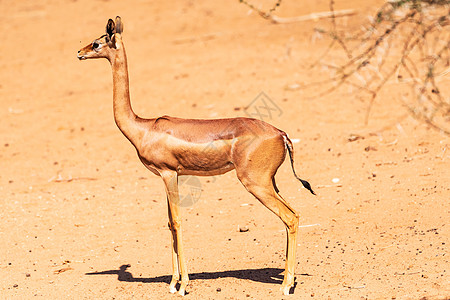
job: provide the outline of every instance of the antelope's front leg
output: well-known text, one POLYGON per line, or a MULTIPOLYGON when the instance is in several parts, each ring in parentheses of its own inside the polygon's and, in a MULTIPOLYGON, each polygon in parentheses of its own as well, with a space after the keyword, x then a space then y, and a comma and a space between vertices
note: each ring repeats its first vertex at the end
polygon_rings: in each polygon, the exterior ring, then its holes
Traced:
MULTIPOLYGON (((177 292, 176 285, 178 283, 180 274, 179 273, 178 259, 176 250, 176 237, 175 233, 173 229, 172 215, 171 214, 170 207, 168 207, 169 222, 168 225, 171 232, 172 260, 172 269, 173 273, 169 288, 170 293, 174 293, 177 292)), ((167 198, 167 199, 169 203, 169 199, 167 198)))
POLYGON ((169 287, 171 293, 176 292, 176 284, 178 280, 181 272, 181 279, 180 288, 178 292, 179 294, 184 296, 189 279, 186 265, 184 257, 184 251, 182 242, 181 219, 179 208, 180 203, 178 189, 178 178, 176 172, 167 172, 162 175, 165 184, 168 202, 169 217, 170 227, 172 235, 172 253, 173 273, 172 280, 169 287))

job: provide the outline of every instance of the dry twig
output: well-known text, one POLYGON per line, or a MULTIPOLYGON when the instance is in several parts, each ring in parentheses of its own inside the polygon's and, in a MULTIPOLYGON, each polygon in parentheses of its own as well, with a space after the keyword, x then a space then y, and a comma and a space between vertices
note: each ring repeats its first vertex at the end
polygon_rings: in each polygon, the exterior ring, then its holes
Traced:
POLYGON ((252 10, 258 13, 262 17, 271 21, 276 24, 282 24, 299 22, 312 20, 316 20, 324 18, 350 16, 356 14, 356 10, 350 9, 335 11, 334 10, 323 12, 319 12, 313 13, 306 15, 294 17, 280 17, 272 14, 278 6, 280 6, 282 0, 277 0, 277 2, 266 12, 256 7, 256 6, 245 0, 238 0, 242 3, 248 6, 252 10))
POLYGON ((292 23, 304 21, 314 20, 323 19, 321 18, 339 17, 355 15, 356 14, 356 10, 352 9, 348 9, 344 10, 341 10, 333 12, 331 11, 319 12, 313 13, 306 15, 294 17, 280 17, 275 15, 271 15, 268 17, 273 23, 280 24, 292 23))

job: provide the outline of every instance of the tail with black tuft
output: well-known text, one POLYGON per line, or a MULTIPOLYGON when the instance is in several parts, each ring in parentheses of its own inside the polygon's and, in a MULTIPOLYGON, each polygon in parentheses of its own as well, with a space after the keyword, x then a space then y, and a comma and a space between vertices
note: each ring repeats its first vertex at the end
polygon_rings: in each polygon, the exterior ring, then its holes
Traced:
POLYGON ((297 175, 294 168, 294 163, 293 150, 294 152, 293 146, 291 141, 288 137, 286 133, 283 132, 282 134, 285 142, 286 147, 289 153, 290 160, 294 176, 301 182, 303 186, 307 189, 314 195, 316 195, 316 194, 312 189, 310 183, 305 180, 303 180, 297 176, 297 175))

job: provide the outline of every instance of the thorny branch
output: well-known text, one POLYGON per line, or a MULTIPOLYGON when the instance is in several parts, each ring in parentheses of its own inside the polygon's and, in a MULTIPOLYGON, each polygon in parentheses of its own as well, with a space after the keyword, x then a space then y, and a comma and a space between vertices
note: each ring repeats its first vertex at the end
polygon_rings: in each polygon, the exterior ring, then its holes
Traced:
POLYGON ((240 0, 238 1, 246 5, 251 9, 254 11, 255 11, 262 17, 266 19, 269 19, 272 14, 276 9, 281 4, 282 0, 276 0, 275 4, 266 12, 256 7, 256 6, 245 0, 240 0))
MULTIPOLYGON (((330 0, 329 4, 331 15, 331 30, 316 28, 317 34, 325 34, 332 40, 324 53, 312 64, 310 68, 321 67, 329 68, 331 74, 328 79, 308 84, 303 88, 322 87, 322 91, 316 97, 324 96, 337 90, 343 86, 349 86, 369 96, 365 120, 367 125, 373 107, 381 91, 388 88, 392 83, 401 94, 401 103, 413 117, 449 135, 450 133, 450 0, 389 0, 378 9, 374 16, 370 17, 370 23, 353 34, 339 29, 336 21, 337 13, 334 9, 335 0, 330 0), (340 64, 328 63, 330 59, 339 59, 340 64), (339 48, 343 51, 345 57, 339 56, 339 48)), ((264 18, 273 21, 273 13, 282 1, 276 0, 275 4, 266 13, 245 0, 239 0, 264 18)))
MULTIPOLYGON (((332 41, 326 51, 310 68, 327 66, 331 70, 332 74, 329 79, 309 84, 305 88, 313 86, 322 86, 326 89, 316 96, 323 96, 335 91, 344 85, 354 87, 370 96, 364 122, 368 123, 371 110, 381 90, 386 89, 388 84, 395 84, 402 93, 401 102, 414 118, 426 123, 432 127, 450 135, 450 86, 449 82, 450 64, 450 1, 436 0, 399 0, 386 2, 376 13, 368 26, 351 35, 340 32, 334 18, 331 23, 331 30, 315 29, 321 33, 326 33, 332 41), (345 57, 340 59, 341 63, 330 68, 331 64, 325 61, 331 58, 335 59, 338 52, 335 48, 343 50, 345 57), (406 92, 404 88, 409 88, 410 92, 406 92)), ((334 12, 334 1, 330 0, 330 9, 334 12)))

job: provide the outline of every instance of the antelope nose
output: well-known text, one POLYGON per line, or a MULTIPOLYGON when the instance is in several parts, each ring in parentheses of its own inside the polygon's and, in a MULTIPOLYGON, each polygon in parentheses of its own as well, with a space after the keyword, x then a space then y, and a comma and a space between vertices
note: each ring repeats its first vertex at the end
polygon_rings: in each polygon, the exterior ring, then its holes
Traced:
POLYGON ((77 56, 78 59, 80 60, 84 60, 87 58, 83 55, 80 55, 80 52, 82 51, 78 51, 77 56))

